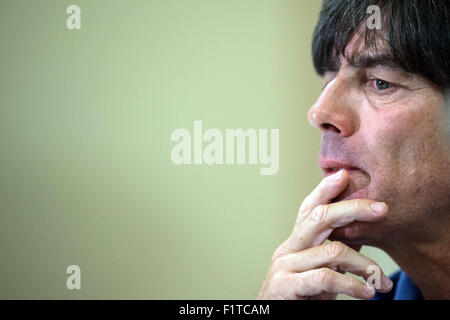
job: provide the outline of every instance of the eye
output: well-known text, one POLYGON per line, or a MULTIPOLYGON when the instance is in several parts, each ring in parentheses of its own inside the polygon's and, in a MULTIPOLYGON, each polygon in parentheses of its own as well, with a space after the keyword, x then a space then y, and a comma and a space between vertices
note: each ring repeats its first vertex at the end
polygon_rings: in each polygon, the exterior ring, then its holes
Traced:
POLYGON ((394 86, 393 85, 392 83, 379 79, 373 79, 372 82, 373 87, 381 91, 381 90, 385 90, 389 89, 394 86))

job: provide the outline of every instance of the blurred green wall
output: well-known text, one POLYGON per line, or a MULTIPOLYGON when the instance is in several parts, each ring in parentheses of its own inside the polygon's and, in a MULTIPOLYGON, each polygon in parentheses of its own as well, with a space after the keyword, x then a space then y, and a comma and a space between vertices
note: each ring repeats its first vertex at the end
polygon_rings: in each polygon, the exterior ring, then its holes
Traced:
MULTIPOLYGON (((310 53, 311 36, 320 6, 319 0, 132 0, 128 1, 110 0, 0 0, 1 81, 0 106, 0 299, 90 298, 143 299, 254 299, 264 278, 272 252, 289 235, 300 202, 322 178, 316 161, 321 137, 307 122, 306 113, 320 92, 321 80, 314 73, 310 53), (175 166, 170 159, 172 131, 178 128, 192 129, 194 120, 202 120, 205 128, 280 128, 280 169, 276 176, 260 176, 258 165, 175 166), (81 290, 67 290, 66 285, 66 267, 73 264, 81 267, 81 290), (71 3, 81 7, 81 30, 66 29, 66 9, 71 3)), ((395 267, 385 255, 375 252, 383 261, 391 270, 395 267)))

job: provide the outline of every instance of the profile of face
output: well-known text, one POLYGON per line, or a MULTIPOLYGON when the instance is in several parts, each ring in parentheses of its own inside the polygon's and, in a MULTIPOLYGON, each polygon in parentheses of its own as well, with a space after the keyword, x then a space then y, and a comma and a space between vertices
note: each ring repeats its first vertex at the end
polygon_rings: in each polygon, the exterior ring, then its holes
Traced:
MULTIPOLYGON (((325 73, 324 78, 325 85, 320 96, 309 112, 308 117, 311 124, 322 132, 322 143, 319 163, 326 176, 341 168, 347 169, 350 179, 349 185, 335 201, 363 198, 386 202, 390 209, 386 219, 376 223, 355 222, 348 227, 334 232, 334 238, 354 243, 380 246, 401 237, 409 237, 420 236, 422 228, 436 228, 432 221, 442 221, 442 217, 450 218, 450 142, 446 130, 450 123, 446 123, 450 106, 446 106, 446 99, 440 88, 424 78, 388 64, 384 65, 382 54, 370 52, 365 46, 363 37, 357 33, 350 39, 345 49, 345 57, 339 57, 339 70, 325 73)), ((447 230, 439 230, 438 224, 435 235, 447 230)))

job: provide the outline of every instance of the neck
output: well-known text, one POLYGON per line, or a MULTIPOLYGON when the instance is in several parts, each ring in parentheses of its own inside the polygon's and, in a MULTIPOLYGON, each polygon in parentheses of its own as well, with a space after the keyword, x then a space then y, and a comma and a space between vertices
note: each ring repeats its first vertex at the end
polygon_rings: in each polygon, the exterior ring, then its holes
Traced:
MULTIPOLYGON (((449 219, 446 218, 444 222, 442 221, 433 225, 429 223, 427 225, 415 230, 414 234, 409 231, 410 235, 392 242, 382 249, 386 251, 419 288, 422 294, 425 299, 450 299, 450 234, 448 231, 450 227, 449 219)), ((443 217, 450 217, 450 209, 448 213, 443 217)))

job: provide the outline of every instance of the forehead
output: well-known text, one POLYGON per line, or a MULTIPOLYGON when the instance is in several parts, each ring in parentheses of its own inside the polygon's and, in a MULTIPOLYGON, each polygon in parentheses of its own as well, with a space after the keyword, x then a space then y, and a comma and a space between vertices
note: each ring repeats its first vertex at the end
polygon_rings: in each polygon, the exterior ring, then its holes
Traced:
MULTIPOLYGON (((351 36, 350 40, 347 44, 344 51, 344 55, 347 57, 352 57, 350 56, 366 53, 366 54, 374 50, 370 50, 366 44, 365 37, 365 36, 362 29, 360 28, 351 36)), ((381 43, 378 44, 381 45, 381 43)))
POLYGON ((400 69, 399 65, 392 55, 389 45, 379 37, 378 37, 368 45, 366 40, 365 35, 360 28, 350 39, 343 53, 336 57, 336 51, 333 55, 336 72, 344 62, 345 63, 356 68, 370 68, 379 65, 386 66, 391 68, 400 69))

